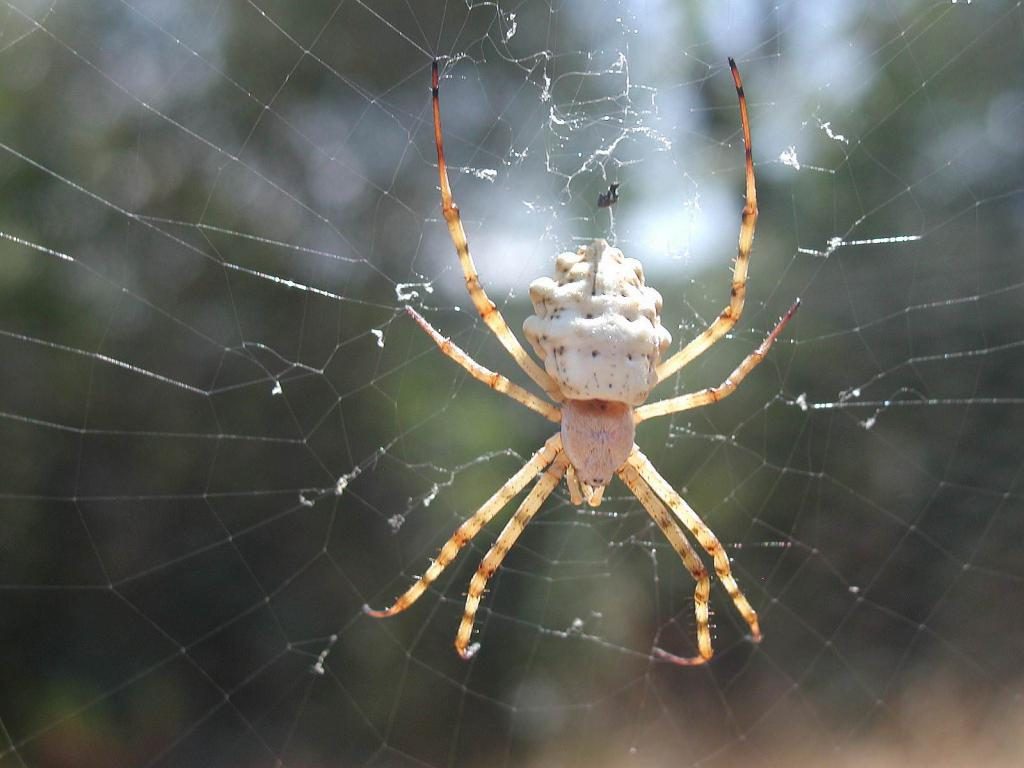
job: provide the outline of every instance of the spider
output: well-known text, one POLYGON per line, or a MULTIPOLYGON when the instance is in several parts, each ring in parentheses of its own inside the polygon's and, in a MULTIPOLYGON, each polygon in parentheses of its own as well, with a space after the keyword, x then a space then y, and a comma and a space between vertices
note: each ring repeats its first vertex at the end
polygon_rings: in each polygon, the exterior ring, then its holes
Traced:
POLYGON ((470 659, 480 647, 471 641, 475 617, 486 585, 535 513, 564 477, 573 504, 600 505, 604 489, 616 474, 652 517, 695 580, 696 656, 684 658, 655 647, 655 656, 678 665, 705 664, 713 655, 709 618, 710 574, 683 531, 687 529, 713 561, 714 570, 757 643, 762 637, 757 616, 731 572, 729 558, 715 534, 661 475, 634 442, 635 425, 641 421, 711 404, 731 394, 764 357, 800 304, 798 298, 763 341, 720 385, 644 404, 652 389, 720 340, 739 320, 744 304, 749 258, 758 214, 747 108, 740 74, 732 57, 728 61, 738 97, 745 154, 745 196, 729 304, 702 333, 662 362, 671 337, 660 323, 661 295, 645 285, 642 265, 602 240, 557 257, 555 278, 543 277, 530 284, 530 295, 535 313, 524 322, 524 332, 544 368, 527 353, 481 285, 449 183, 442 138, 437 61, 432 65, 432 106, 443 215, 461 265, 469 295, 482 319, 522 369, 555 405, 479 364, 409 306, 406 311, 445 354, 476 379, 561 426, 559 430, 449 538, 424 574, 386 610, 363 609, 372 617, 391 617, 409 608, 488 522, 533 480, 538 479, 480 563, 470 583, 454 646, 461 658, 470 659))

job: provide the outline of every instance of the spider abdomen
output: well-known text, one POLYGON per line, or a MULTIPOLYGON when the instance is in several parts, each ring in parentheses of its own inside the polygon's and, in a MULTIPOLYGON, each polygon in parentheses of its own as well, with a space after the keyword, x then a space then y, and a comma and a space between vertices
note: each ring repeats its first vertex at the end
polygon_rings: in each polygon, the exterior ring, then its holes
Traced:
POLYGON ((597 240, 575 253, 563 253, 557 257, 555 278, 542 277, 531 284, 529 293, 536 312, 524 322, 525 335, 566 397, 571 399, 614 401, 631 405, 642 404, 657 381, 656 366, 672 338, 660 323, 662 298, 656 290, 645 285, 642 266, 603 240, 597 240))
POLYGON ((604 487, 629 456, 634 443, 635 427, 632 407, 619 402, 602 400, 568 400, 562 407, 561 432, 563 448, 579 479, 593 488, 604 487))

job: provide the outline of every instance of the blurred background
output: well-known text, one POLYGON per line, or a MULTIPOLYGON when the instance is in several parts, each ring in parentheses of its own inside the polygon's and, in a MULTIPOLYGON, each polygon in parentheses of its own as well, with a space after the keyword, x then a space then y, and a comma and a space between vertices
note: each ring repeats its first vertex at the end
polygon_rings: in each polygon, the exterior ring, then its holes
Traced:
POLYGON ((729 2, 541 0, 537 2, 5 0, 0 15, 0 766, 309 766, 1020 765, 1024 730, 1024 230, 1024 13, 1019 2, 729 2), (725 340, 656 391, 663 397, 720 382, 798 296, 804 304, 767 360, 727 402, 643 424, 637 442, 726 544, 737 578, 760 615, 765 641, 754 647, 722 587, 713 588, 715 660, 701 669, 665 665, 654 650, 694 653, 693 581, 638 503, 616 482, 598 510, 574 508, 563 488, 551 497, 492 581, 476 623, 480 652, 467 664, 451 648, 470 575, 509 513, 494 521, 412 609, 382 622, 362 613, 362 605, 385 606, 421 572, 443 542, 552 432, 551 424, 482 386, 441 355, 402 311, 412 305, 482 363, 528 383, 472 311, 440 212, 429 100, 430 60, 440 58, 442 110, 453 184, 483 281, 516 330, 530 311, 526 288, 560 253, 604 236, 644 263, 676 345, 699 333, 726 303, 743 195, 743 151, 727 56, 736 57, 748 94, 761 215, 743 320, 725 340), (594 205, 612 181, 622 186, 614 209, 594 205))

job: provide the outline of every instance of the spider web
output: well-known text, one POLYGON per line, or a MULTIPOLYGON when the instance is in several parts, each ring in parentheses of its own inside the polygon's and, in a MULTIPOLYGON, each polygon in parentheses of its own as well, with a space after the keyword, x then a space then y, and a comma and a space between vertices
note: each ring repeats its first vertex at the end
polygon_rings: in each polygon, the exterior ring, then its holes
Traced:
POLYGON ((1022 142, 1024 19, 1019 2, 674 3, 278 1, 8 0, 0 4, 0 171, 4 191, 0 233, 0 766, 357 765, 485 765, 1016 764, 1022 747, 1024 372, 1022 142), (749 100, 761 213, 744 319, 724 341, 657 390, 663 396, 719 383, 798 295, 804 304, 767 360, 723 403, 641 425, 637 442, 723 540, 766 634, 755 648, 720 585, 712 590, 715 659, 691 670, 660 662, 655 649, 694 653, 693 581, 638 503, 616 481, 600 509, 577 509, 559 488, 490 582, 476 625, 481 652, 466 664, 451 649, 470 575, 502 524, 496 519, 411 610, 382 622, 362 614, 362 605, 384 606, 417 576, 451 532, 542 443, 552 426, 465 376, 415 328, 402 309, 412 305, 483 364, 527 382, 472 311, 439 210, 428 83, 433 56, 442 59, 442 98, 452 181, 484 283, 516 329, 529 311, 525 286, 551 269, 553 255, 603 236, 643 261, 677 345, 701 331, 725 303, 742 198, 742 140, 726 56, 738 59, 749 100), (595 200, 612 182, 621 184, 617 206, 598 211, 595 200))

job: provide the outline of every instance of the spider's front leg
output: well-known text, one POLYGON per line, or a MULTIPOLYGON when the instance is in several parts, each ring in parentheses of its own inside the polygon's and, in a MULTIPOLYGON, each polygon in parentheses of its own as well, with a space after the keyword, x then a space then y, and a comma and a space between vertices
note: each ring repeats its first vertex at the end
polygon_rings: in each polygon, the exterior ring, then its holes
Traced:
POLYGON ((552 400, 559 403, 564 399, 556 382, 529 355, 507 324, 501 313, 487 295, 480 281, 478 273, 470 253, 468 241, 458 208, 453 199, 445 157, 440 110, 438 61, 432 63, 432 102, 435 140, 443 214, 464 275, 468 293, 482 319, 527 375, 545 391, 552 400))
POLYGON ((758 211, 748 111, 741 77, 734 60, 730 56, 729 64, 739 103, 745 155, 745 204, 742 211, 736 258, 733 271, 729 303, 716 319, 706 330, 667 360, 657 366, 658 381, 663 381, 708 349, 733 328, 740 318, 744 307, 749 259, 755 232, 758 211))

